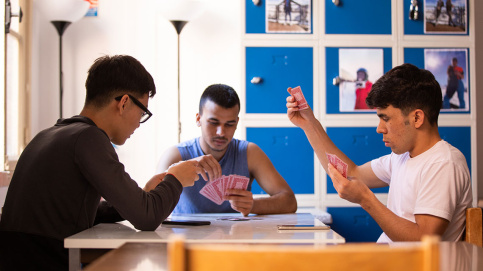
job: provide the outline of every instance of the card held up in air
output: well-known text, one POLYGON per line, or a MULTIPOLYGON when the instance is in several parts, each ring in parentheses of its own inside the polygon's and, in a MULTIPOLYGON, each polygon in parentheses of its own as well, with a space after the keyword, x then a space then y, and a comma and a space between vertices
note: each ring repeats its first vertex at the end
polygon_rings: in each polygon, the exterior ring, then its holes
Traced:
POLYGON ((300 87, 301 86, 297 86, 297 87, 291 89, 291 95, 294 97, 298 104, 298 108, 301 110, 310 108, 309 107, 308 104, 306 100, 300 87))
POLYGON ((326 155, 330 164, 332 164, 339 172, 345 178, 347 178, 347 173, 348 165, 337 156, 338 155, 327 153, 326 151, 326 155))

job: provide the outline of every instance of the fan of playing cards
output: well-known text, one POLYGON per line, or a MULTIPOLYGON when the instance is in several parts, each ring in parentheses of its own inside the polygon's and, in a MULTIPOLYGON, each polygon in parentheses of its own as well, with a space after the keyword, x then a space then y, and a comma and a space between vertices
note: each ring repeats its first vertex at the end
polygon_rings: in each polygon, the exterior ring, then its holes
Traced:
POLYGON ((227 176, 223 175, 223 176, 219 178, 209 182, 200 190, 200 194, 201 194, 215 203, 219 205, 223 203, 224 199, 223 198, 227 189, 239 189, 246 190, 249 182, 249 178, 244 176, 235 175, 231 175, 227 176))
POLYGON ((334 154, 332 154, 326 153, 329 163, 333 165, 341 174, 344 178, 347 178, 347 171, 348 165, 338 157, 334 154))

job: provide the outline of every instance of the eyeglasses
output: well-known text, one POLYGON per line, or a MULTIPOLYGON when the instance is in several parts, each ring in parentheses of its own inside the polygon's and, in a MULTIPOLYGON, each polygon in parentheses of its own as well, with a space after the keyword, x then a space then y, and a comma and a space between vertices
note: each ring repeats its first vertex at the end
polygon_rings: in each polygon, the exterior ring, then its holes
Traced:
MULTIPOLYGON (((129 94, 127 94, 134 103, 135 104, 144 111, 140 119, 140 123, 143 123, 147 121, 152 115, 152 114, 141 102, 131 95, 129 94)), ((124 95, 123 95, 113 98, 117 101, 120 101, 124 95)))

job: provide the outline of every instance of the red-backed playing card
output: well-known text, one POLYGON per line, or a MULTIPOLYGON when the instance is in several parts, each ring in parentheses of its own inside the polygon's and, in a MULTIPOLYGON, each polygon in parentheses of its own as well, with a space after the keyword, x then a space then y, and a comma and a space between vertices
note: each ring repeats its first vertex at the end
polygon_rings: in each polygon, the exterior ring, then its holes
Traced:
POLYGON ((332 154, 326 153, 329 163, 333 165, 339 172, 345 178, 347 178, 347 173, 348 165, 338 157, 334 154, 332 154))
POLYGON ((300 86, 298 86, 296 87, 291 89, 291 95, 294 96, 294 97, 298 104, 298 108, 302 110, 305 109, 309 108, 309 107, 301 89, 300 86))

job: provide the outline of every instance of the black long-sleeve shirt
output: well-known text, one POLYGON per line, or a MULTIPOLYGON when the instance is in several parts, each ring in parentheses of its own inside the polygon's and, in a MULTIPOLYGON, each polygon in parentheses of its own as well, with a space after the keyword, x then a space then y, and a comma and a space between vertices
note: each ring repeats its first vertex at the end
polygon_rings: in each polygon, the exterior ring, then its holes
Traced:
POLYGON ((138 230, 155 230, 176 206, 182 191, 182 184, 173 176, 168 174, 157 187, 149 192, 143 191, 124 169, 106 133, 95 125, 94 121, 82 116, 76 116, 69 119, 59 120, 54 126, 39 133, 28 145, 20 156, 8 190, 0 224, 0 230, 4 236, 10 232, 40 236, 62 241, 67 237, 93 226, 96 213, 101 196, 113 206, 123 218, 129 220, 138 230))

